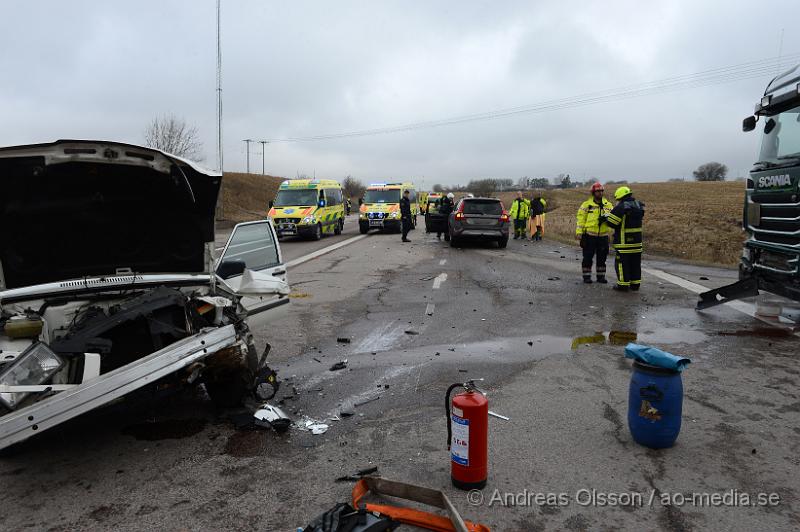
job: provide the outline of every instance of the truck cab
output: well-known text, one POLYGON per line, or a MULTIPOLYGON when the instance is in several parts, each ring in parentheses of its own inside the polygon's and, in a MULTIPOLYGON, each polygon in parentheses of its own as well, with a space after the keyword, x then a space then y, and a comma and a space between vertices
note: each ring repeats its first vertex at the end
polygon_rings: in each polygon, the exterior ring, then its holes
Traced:
POLYGON ((795 300, 800 300, 800 64, 773 79, 768 85, 763 96, 756 105, 754 114, 743 121, 743 131, 759 131, 761 136, 759 155, 746 182, 742 225, 747 234, 739 267, 740 282, 701 294, 698 309, 706 308, 734 299, 758 295, 760 290, 795 300))

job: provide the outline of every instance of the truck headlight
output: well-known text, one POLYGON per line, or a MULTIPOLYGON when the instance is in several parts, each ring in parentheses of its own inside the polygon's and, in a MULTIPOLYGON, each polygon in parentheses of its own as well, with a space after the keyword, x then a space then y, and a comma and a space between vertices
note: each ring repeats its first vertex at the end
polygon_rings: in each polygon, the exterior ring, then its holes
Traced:
POLYGON ((389 214, 389 217, 395 219, 398 217, 399 213, 397 212, 393 212, 389 214))
POLYGON ((302 223, 305 224, 315 224, 316 222, 315 217, 313 216, 308 216, 304 218, 303 217, 302 223))
MULTIPOLYGON (((0 373, 0 385, 37 385, 42 384, 55 374, 63 365, 62 359, 43 343, 37 343, 32 345, 22 353, 0 373)), ((8 408, 13 410, 29 393, 7 392, 0 394, 0 401, 8 408)))

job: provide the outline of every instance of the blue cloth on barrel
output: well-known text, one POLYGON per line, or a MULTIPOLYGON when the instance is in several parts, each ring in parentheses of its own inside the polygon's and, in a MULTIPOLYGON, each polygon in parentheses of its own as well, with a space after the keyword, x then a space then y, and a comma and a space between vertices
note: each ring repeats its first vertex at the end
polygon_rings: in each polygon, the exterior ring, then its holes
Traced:
POLYGON ((692 361, 688 358, 674 355, 656 348, 633 343, 629 343, 625 349, 625 356, 638 361, 655 366, 678 371, 681 371, 692 361))

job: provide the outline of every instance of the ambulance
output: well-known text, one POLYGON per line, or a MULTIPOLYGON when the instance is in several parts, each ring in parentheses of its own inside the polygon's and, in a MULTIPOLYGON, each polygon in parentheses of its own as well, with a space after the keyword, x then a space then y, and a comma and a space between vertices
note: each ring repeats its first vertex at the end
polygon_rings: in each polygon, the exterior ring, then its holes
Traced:
POLYGON ((314 179, 286 180, 281 183, 275 200, 270 203, 269 217, 274 224, 278 237, 298 236, 320 240, 324 234, 340 235, 344 227, 345 215, 344 197, 340 183, 334 180, 314 179))
POLYGON ((368 186, 365 192, 359 215, 359 227, 361 234, 365 234, 372 229, 400 232, 401 228, 400 200, 404 190, 409 190, 412 216, 412 227, 416 227, 416 218, 419 212, 417 193, 412 183, 376 183, 368 186))

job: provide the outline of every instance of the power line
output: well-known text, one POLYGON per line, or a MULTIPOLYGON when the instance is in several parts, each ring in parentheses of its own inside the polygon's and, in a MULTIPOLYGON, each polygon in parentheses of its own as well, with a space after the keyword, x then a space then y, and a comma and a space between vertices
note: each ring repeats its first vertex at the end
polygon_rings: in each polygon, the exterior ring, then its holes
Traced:
POLYGON ((780 57, 764 59, 643 83, 588 93, 521 106, 436 120, 423 121, 397 126, 319 135, 270 139, 269 142, 307 142, 387 134, 460 124, 469 122, 499 119, 517 115, 547 112, 659 94, 667 92, 717 85, 731 82, 770 76, 776 68, 780 69, 800 60, 800 52, 780 57))

